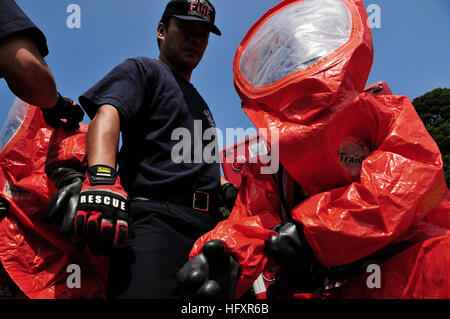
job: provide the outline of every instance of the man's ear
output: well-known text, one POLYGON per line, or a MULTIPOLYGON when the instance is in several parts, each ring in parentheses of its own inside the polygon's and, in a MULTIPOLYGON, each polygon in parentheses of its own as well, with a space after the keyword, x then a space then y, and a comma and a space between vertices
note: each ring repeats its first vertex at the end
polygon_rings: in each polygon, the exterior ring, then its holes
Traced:
POLYGON ((161 22, 158 24, 157 31, 157 39, 161 41, 163 41, 165 39, 166 29, 165 25, 161 22))

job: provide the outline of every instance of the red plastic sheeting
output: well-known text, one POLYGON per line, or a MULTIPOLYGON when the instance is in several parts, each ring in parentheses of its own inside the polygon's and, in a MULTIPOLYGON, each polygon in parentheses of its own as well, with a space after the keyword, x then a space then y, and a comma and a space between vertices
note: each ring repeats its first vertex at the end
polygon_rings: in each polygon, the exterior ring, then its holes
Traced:
POLYGON ((448 229, 450 229, 450 190, 447 190, 446 196, 443 201, 426 216, 426 221, 430 223, 431 224, 439 226, 448 229))
POLYGON ((0 221, 0 261, 8 274, 21 290, 30 298, 50 299, 57 298, 106 298, 107 260, 103 257, 93 257, 86 251, 80 254, 72 241, 63 238, 57 225, 45 223, 43 215, 50 200, 56 189, 45 173, 46 162, 49 167, 66 166, 81 168, 86 166, 86 149, 85 149, 87 125, 81 124, 80 130, 69 133, 62 130, 54 130, 46 125, 39 108, 29 106, 25 119, 19 130, 0 153, 0 195, 10 203, 9 214, 0 221), (75 271, 68 266, 73 264, 78 265, 81 287, 74 287, 75 279, 69 277, 75 271))
MULTIPOLYGON (((381 289, 369 289, 365 281, 368 275, 362 275, 362 279, 340 287, 329 297, 346 298, 360 297, 389 298, 450 298, 450 260, 449 203, 443 199, 448 190, 444 178, 442 158, 438 147, 428 133, 407 97, 390 95, 374 96, 363 91, 372 63, 373 53, 371 33, 366 23, 367 15, 362 0, 343 0, 352 16, 352 32, 348 42, 304 70, 298 71, 274 83, 260 87, 253 87, 240 72, 240 58, 247 45, 260 26, 273 15, 300 0, 286 0, 268 11, 249 31, 238 48, 234 64, 235 86, 242 99, 244 111, 258 129, 267 128, 266 142, 271 143, 270 129, 279 129, 279 145, 270 145, 272 149, 279 146, 279 159, 292 177, 311 196, 292 209, 293 219, 303 225, 306 238, 315 255, 322 264, 329 268, 354 262, 392 244, 402 242, 408 247, 380 265, 383 278, 381 289), (425 222, 428 214, 434 224, 425 222)), ((276 176, 260 174, 260 164, 245 164, 240 191, 230 219, 222 222, 214 229, 200 238, 193 247, 190 257, 197 255, 206 241, 218 238, 226 242, 243 268, 236 295, 240 296, 249 288, 266 266, 268 259, 263 250, 266 240, 274 233, 269 229, 281 222, 276 176)))

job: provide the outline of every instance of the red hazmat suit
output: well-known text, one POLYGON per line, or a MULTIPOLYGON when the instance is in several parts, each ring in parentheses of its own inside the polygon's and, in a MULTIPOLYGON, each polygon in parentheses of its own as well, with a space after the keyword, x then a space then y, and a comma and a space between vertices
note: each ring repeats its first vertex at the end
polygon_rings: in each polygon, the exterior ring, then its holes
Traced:
MULTIPOLYGON (((241 42, 234 59, 234 75, 235 87, 243 102, 244 111, 259 130, 289 175, 309 195, 306 199, 290 207, 292 219, 303 225, 305 237, 316 258, 327 268, 350 264, 381 250, 396 245, 397 250, 381 264, 381 286, 374 288, 367 284, 369 274, 363 274, 338 288, 328 291, 326 296, 333 298, 450 298, 450 241, 448 196, 443 202, 447 190, 440 151, 428 133, 407 97, 391 95, 376 96, 363 92, 372 65, 373 51, 371 35, 364 6, 361 0, 286 0, 269 10, 255 23, 241 42), (426 222, 431 212, 433 223, 426 222)), ((264 251, 265 243, 275 232, 269 229, 285 220, 280 204, 277 174, 261 174, 262 163, 246 163, 242 169, 242 182, 235 206, 229 219, 220 223, 196 242, 190 254, 191 258, 199 254, 204 243, 213 239, 223 240, 241 265, 241 275, 235 297, 241 297, 269 263, 264 251)))
POLYGON ((76 248, 73 242, 62 237, 59 226, 44 222, 43 216, 50 200, 56 189, 46 174, 45 168, 69 167, 81 169, 86 167, 86 141, 87 125, 81 124, 77 132, 67 132, 61 129, 55 130, 46 125, 40 109, 16 99, 0 136, 0 196, 9 202, 8 214, 0 220, 0 261, 9 276, 27 297, 44 299, 87 298, 106 298, 107 260, 103 257, 93 257, 88 252, 80 253, 76 248), (78 279, 70 275, 79 275, 78 279))

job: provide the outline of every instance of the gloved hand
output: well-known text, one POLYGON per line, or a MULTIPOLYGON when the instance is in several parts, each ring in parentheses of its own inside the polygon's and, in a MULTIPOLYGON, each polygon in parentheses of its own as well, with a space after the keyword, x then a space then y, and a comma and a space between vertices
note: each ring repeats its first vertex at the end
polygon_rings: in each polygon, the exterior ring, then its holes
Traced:
POLYGON ((81 247, 87 243, 92 254, 97 255, 98 253, 109 254, 113 248, 120 248, 126 246, 128 235, 128 195, 120 184, 120 179, 115 169, 105 165, 96 165, 90 167, 87 171, 85 180, 80 193, 77 210, 74 223, 74 229, 75 237, 81 247))
POLYGON ((74 225, 78 202, 79 195, 83 184, 84 175, 70 168, 58 168, 49 176, 50 178, 58 189, 57 193, 52 198, 47 208, 47 211, 44 217, 44 220, 50 223, 54 221, 61 226, 61 232, 63 236, 70 238, 74 236, 74 225))
POLYGON ((8 211, 9 203, 5 200, 2 198, 0 198, 0 220, 6 215, 8 211))
POLYGON ((269 287, 268 294, 274 294, 274 295, 292 292, 310 292, 322 287, 325 279, 326 268, 322 266, 315 257, 304 236, 301 225, 290 222, 284 222, 272 229, 278 233, 273 235, 266 244, 265 250, 268 256, 272 257, 283 270, 276 275, 275 283, 269 287))
POLYGON ((48 125, 54 128, 61 124, 65 130, 74 130, 79 128, 79 124, 83 119, 84 113, 80 106, 75 102, 69 98, 63 97, 58 93, 58 97, 57 104, 53 108, 49 109, 41 109, 45 120, 48 125), (66 119, 66 122, 61 121, 61 119, 66 119))
POLYGON ((230 299, 234 298, 235 291, 240 274, 240 266, 228 252, 227 244, 220 240, 212 240, 205 243, 200 254, 193 258, 183 266, 177 275, 177 280, 181 291, 185 297, 212 299, 230 299))
POLYGON ((225 183, 221 188, 221 196, 226 208, 230 211, 232 210, 236 200, 239 190, 239 188, 230 183, 225 183))

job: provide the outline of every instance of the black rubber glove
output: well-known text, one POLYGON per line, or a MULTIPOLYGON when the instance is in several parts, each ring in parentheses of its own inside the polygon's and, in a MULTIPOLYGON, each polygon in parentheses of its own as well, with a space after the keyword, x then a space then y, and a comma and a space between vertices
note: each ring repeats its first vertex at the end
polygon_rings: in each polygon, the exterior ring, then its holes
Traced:
POLYGON ((53 108, 49 109, 41 109, 45 120, 48 125, 56 129, 61 124, 65 130, 75 130, 79 128, 79 123, 83 120, 84 112, 80 106, 75 102, 69 98, 63 97, 58 93, 58 97, 57 104, 53 108), (61 121, 62 119, 66 119, 66 122, 61 121))
POLYGON ((231 212, 234 206, 239 190, 239 188, 230 183, 226 183, 222 186, 221 191, 221 193, 222 199, 226 208, 231 212))
POLYGON ((233 299, 240 274, 240 266, 227 251, 228 249, 225 243, 219 240, 212 240, 205 243, 200 254, 193 258, 183 266, 177 275, 177 279, 181 292, 185 297, 209 299, 233 299))
POLYGON ((2 198, 0 198, 0 221, 8 212, 9 203, 5 200, 2 198))
POLYGON ((311 292, 322 287, 325 279, 325 273, 326 269, 316 259, 303 234, 302 225, 290 222, 285 222, 272 229, 278 233, 272 236, 266 244, 265 248, 267 255, 273 257, 275 260, 284 270, 276 275, 275 283, 269 287, 268 294, 278 295, 291 292, 311 292))
POLYGON ((70 238, 74 236, 74 226, 79 196, 83 183, 84 178, 82 174, 73 174, 65 180, 58 183, 59 190, 57 192, 52 198, 48 206, 44 219, 50 223, 54 221, 61 226, 61 232, 63 236, 70 238))

